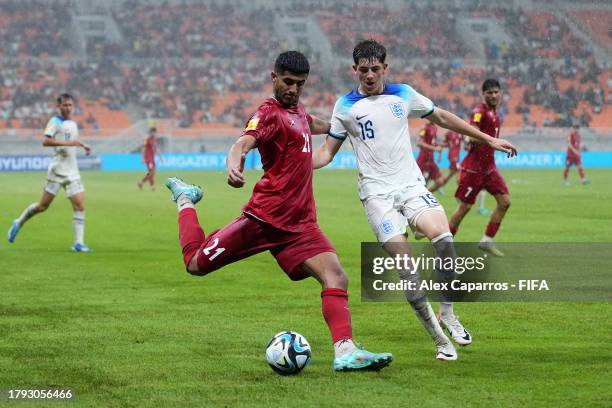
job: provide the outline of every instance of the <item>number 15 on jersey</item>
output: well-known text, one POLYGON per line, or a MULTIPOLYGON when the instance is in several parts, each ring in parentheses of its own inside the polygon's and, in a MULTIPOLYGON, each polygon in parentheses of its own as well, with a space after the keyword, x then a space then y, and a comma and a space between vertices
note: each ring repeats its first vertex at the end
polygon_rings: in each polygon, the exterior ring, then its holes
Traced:
POLYGON ((361 134, 362 140, 366 140, 366 138, 371 139, 373 139, 375 136, 373 128, 373 124, 371 120, 368 120, 364 123, 358 122, 359 125, 361 129, 361 134))

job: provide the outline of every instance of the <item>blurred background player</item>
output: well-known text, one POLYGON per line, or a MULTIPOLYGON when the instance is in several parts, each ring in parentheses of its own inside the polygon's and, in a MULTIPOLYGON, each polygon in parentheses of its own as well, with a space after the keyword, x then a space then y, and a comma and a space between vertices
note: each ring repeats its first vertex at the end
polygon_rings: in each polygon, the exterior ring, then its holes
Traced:
MULTIPOLYGON (((483 236, 479 244, 479 248, 496 256, 503 256, 502 252, 496 248, 493 240, 510 205, 509 191, 504 179, 496 167, 494 156, 494 149, 487 145, 471 139, 468 153, 461 165, 461 173, 455 196, 458 200, 459 204, 449 221, 451 232, 456 235, 459 225, 474 203, 477 195, 483 189, 490 193, 496 199, 497 205, 492 214, 483 236)), ((496 79, 486 79, 482 85, 482 90, 484 102, 477 106, 472 113, 470 123, 481 131, 494 138, 498 138, 501 124, 499 114, 497 110, 502 98, 501 86, 496 79)))
POLYGON ((585 176, 581 161, 581 136, 579 132, 579 124, 574 122, 573 130, 568 137, 568 142, 565 169, 563 174, 565 186, 569 185, 568 177, 570 168, 572 165, 576 166, 582 184, 588 184, 589 182, 585 177, 585 176))
POLYGON ((73 209, 73 224, 74 242, 71 249, 75 252, 91 252, 90 248, 84 243, 84 224, 85 220, 84 205, 84 190, 77 163, 77 147, 82 147, 88 156, 91 150, 89 146, 79 140, 78 125, 71 119, 74 107, 74 99, 70 94, 64 93, 57 98, 57 103, 59 115, 53 116, 48 122, 44 131, 43 146, 54 147, 55 154, 48 167, 47 182, 41 198, 38 203, 34 203, 28 206, 18 218, 14 220, 8 232, 8 241, 13 244, 19 231, 26 221, 35 215, 44 211, 50 206, 60 189, 64 188, 66 195, 71 202, 73 209))
MULTIPOLYGON (((461 146, 462 136, 456 132, 452 131, 448 131, 445 135, 443 141, 440 146, 448 148, 449 168, 449 173, 445 176, 443 176, 440 182, 436 182, 429 190, 433 193, 437 190, 441 191, 441 187, 447 184, 450 180, 458 171, 461 146)), ((440 149, 440 151, 440 157, 442 154, 440 149)))
POLYGON ((175 177, 165 181, 179 210, 179 234, 185 265, 189 273, 202 276, 233 262, 269 250, 285 273, 294 281, 313 276, 320 283, 323 315, 331 333, 335 352, 333 367, 336 371, 379 370, 392 362, 391 353, 371 353, 357 346, 352 339, 351 315, 348 306, 348 278, 339 261, 334 248, 318 226, 312 184, 313 163, 312 156, 312 133, 319 134, 329 132, 329 124, 307 114, 299 99, 310 70, 309 62, 304 55, 296 51, 289 51, 280 54, 276 60, 274 70, 271 74, 274 96, 266 100, 248 122, 241 137, 232 145, 227 158, 228 182, 232 187, 241 188, 246 182, 243 172, 245 157, 250 150, 258 148, 265 173, 254 187, 252 196, 239 217, 220 229, 206 236, 200 226, 194 205, 203 197, 200 187, 186 184, 175 177))
POLYGON ((485 204, 486 200, 486 196, 487 192, 485 190, 481 190, 478 195, 477 199, 478 203, 478 214, 483 215, 490 215, 494 212, 486 208, 485 204))
POLYGON ((420 149, 416 162, 422 173, 425 179, 425 185, 427 186, 431 180, 435 181, 429 190, 433 192, 439 189, 443 184, 444 178, 441 173, 437 164, 435 163, 434 152, 442 152, 442 146, 437 144, 437 128, 428 118, 425 126, 419 133, 418 145, 420 149))
POLYGON ((157 130, 154 126, 149 129, 149 135, 145 140, 142 149, 143 162, 147 168, 147 172, 143 179, 138 182, 138 186, 141 191, 143 186, 147 181, 150 183, 151 191, 155 191, 155 179, 156 167, 155 158, 157 154, 157 141, 156 134, 157 130))
MULTIPOLYGON (((468 135, 510 155, 516 154, 516 149, 508 141, 491 137, 466 123, 455 115, 434 105, 431 100, 420 94, 407 84, 385 84, 384 78, 388 71, 385 46, 373 40, 366 40, 357 44, 353 51, 353 70, 358 83, 357 87, 337 100, 331 120, 331 129, 323 144, 313 155, 314 169, 322 168, 331 162, 345 140, 349 138, 357 160, 359 183, 359 196, 365 209, 370 227, 386 252, 393 257, 410 255, 410 248, 407 241, 407 227, 424 235, 431 241, 437 257, 441 259, 455 259, 456 255, 452 236, 443 207, 426 188, 422 174, 412 154, 405 154, 411 150, 408 118, 427 118, 433 124, 468 135)), ((426 294, 419 290, 405 290, 404 294, 419 320, 432 339, 436 349, 436 359, 450 361, 458 359, 456 350, 440 326, 446 326, 454 341, 462 345, 472 344, 472 337, 454 314, 452 299, 442 295, 440 306, 440 320, 436 319, 426 294)), ((454 266, 446 263, 435 270, 443 282, 449 282, 456 278, 454 266)), ((401 279, 412 282, 418 287, 418 271, 413 267, 398 271, 401 279)))

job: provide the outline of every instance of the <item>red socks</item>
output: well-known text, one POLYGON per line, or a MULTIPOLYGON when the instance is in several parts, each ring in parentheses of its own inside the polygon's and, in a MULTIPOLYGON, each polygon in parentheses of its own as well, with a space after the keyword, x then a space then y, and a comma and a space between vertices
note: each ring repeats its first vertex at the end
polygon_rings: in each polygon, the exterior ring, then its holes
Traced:
POLYGON ((185 208, 179 212, 179 238, 182 249, 183 257, 185 265, 187 266, 202 244, 205 240, 205 236, 204 232, 200 226, 195 208, 185 208))
POLYGON ((494 238, 500 226, 500 223, 497 223, 489 222, 487 226, 485 231, 485 235, 491 238, 494 238))
POLYGON ((582 167, 578 167, 578 170, 579 176, 581 180, 585 178, 585 176, 584 171, 582 167))
POLYGON ((348 305, 348 294, 345 290, 334 288, 328 288, 321 291, 322 303, 322 310, 324 318, 328 326, 332 336, 333 343, 345 339, 352 339, 352 332, 351 317, 348 305))

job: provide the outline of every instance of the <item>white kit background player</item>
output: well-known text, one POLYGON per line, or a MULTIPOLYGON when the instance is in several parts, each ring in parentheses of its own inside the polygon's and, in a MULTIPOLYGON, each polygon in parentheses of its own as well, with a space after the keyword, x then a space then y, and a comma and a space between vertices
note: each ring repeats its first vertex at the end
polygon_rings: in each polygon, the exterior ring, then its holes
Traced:
POLYGON ((47 182, 40 201, 29 205, 18 218, 14 220, 8 232, 8 242, 14 242, 19 231, 26 221, 35 215, 45 211, 50 205, 61 188, 65 189, 66 195, 71 202, 73 209, 73 224, 74 242, 71 248, 73 252, 91 252, 90 248, 84 243, 84 223, 85 219, 84 206, 84 190, 77 163, 77 147, 83 148, 86 154, 90 154, 91 148, 79 140, 78 127, 75 121, 71 119, 74 106, 74 98, 66 93, 59 96, 57 100, 59 115, 52 117, 45 128, 43 146, 54 147, 55 154, 48 168, 47 182))
MULTIPOLYGON (((387 72, 386 49, 376 41, 367 40, 358 43, 353 52, 353 70, 359 82, 359 87, 337 100, 331 121, 331 131, 325 142, 313 155, 313 164, 315 168, 323 167, 331 161, 345 139, 349 139, 355 152, 359 171, 359 192, 370 226, 385 250, 392 256, 410 254, 406 237, 407 225, 430 239, 438 256, 444 259, 450 257, 455 258, 453 239, 444 210, 435 198, 426 188, 424 178, 412 154, 407 117, 426 117, 437 125, 474 138, 511 155, 517 154, 515 148, 505 140, 495 139, 481 132, 451 113, 434 106, 433 102, 405 84, 384 84, 384 76, 387 72)), ((434 341, 436 348, 436 358, 440 360, 457 360, 456 350, 444 333, 424 293, 420 291, 407 291, 405 295, 423 325, 434 341)), ((458 344, 467 345, 472 342, 471 336, 454 314, 452 299, 443 296, 440 308, 440 321, 458 344)), ((454 269, 438 269, 437 273, 445 282, 455 279, 454 269)), ((417 281, 419 276, 407 270, 399 272, 402 279, 417 281)))

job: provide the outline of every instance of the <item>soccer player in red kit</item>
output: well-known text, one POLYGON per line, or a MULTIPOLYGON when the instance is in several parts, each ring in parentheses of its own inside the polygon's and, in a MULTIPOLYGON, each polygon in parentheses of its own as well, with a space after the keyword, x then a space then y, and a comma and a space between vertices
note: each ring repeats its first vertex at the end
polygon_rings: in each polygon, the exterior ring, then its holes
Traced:
POLYGON ((448 150, 448 155, 450 164, 449 167, 449 173, 445 176, 440 176, 440 181, 435 183, 429 190, 433 193, 440 189, 449 182, 452 177, 458 172, 459 166, 458 162, 459 162, 462 139, 461 135, 453 131, 449 131, 445 134, 443 142, 440 145, 441 149, 447 146, 448 150))
POLYGON ((279 54, 271 77, 275 96, 264 101, 248 122, 242 135, 231 147, 227 158, 228 182, 232 187, 241 188, 246 182, 243 172, 245 157, 250 150, 257 148, 261 156, 264 171, 241 215, 224 227, 206 236, 199 223, 194 206, 203 196, 200 187, 187 184, 176 178, 167 179, 166 184, 179 208, 179 237, 187 271, 192 274, 202 276, 231 263, 258 253, 269 250, 279 265, 293 281, 313 276, 321 284, 322 312, 333 339, 335 354, 333 368, 338 371, 367 370, 378 370, 390 364, 393 356, 389 353, 371 353, 357 346, 352 339, 352 327, 347 295, 348 278, 339 261, 334 248, 317 224, 315 204, 312 186, 312 133, 327 133, 330 128, 329 123, 309 116, 298 100, 309 73, 309 64, 305 56, 295 50, 279 54))
POLYGON ((443 144, 442 145, 448 148, 448 156, 450 164, 449 167, 449 173, 444 177, 443 184, 444 185, 458 172, 459 168, 459 161, 460 157, 461 145, 463 137, 459 134, 453 131, 448 131, 445 135, 443 144))
POLYGON ((579 127, 578 123, 573 125, 574 130, 570 134, 568 137, 568 144, 566 158, 566 163, 564 173, 564 184, 569 186, 568 176, 571 165, 575 165, 578 171, 582 184, 588 184, 589 182, 585 177, 585 176, 581 161, 581 136, 579 132, 579 127))
MULTIPOLYGON (((497 204, 479 244, 479 248, 496 256, 503 256, 502 252, 495 246, 493 240, 510 205, 509 191, 504 179, 497 169, 494 158, 494 150, 487 145, 472 140, 467 155, 461 165, 461 173, 459 177, 459 183, 455 195, 459 202, 458 206, 449 221, 450 230, 455 236, 462 220, 472 207, 479 192, 484 189, 495 197, 497 204)), ((470 123, 483 132, 498 139, 501 124, 499 114, 497 110, 502 97, 502 92, 499 82, 495 79, 486 79, 482 86, 484 102, 475 108, 471 116, 470 123)))
POLYGON ((420 148, 419 154, 416 161, 426 180, 426 186, 430 180, 434 180, 434 184, 429 190, 433 192, 439 189, 443 184, 444 179, 434 159, 434 152, 441 152, 442 146, 437 144, 437 128, 431 121, 427 120, 427 124, 425 126, 419 133, 419 139, 417 144, 420 148))
POLYGON ((150 184, 152 192, 155 190, 155 170, 156 172, 155 156, 157 152, 156 128, 152 126, 149 130, 149 135, 145 140, 142 149, 143 158, 143 162, 147 168, 147 172, 141 181, 138 182, 138 186, 141 191, 144 184, 147 180, 150 184))

